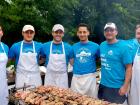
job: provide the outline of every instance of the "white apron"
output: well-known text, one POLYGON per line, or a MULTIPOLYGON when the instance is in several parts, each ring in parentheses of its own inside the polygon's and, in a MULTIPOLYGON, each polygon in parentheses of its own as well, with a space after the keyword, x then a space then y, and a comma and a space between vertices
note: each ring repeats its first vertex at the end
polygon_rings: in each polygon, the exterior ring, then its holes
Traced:
POLYGON ((62 44, 63 53, 61 54, 52 54, 52 46, 53 42, 51 42, 50 49, 49 61, 48 62, 47 69, 45 77, 45 85, 50 85, 59 87, 64 88, 68 88, 68 81, 67 68, 65 55, 65 51, 63 41, 62 44))
POLYGON ((6 56, 5 50, 1 42, 0 43, 0 44, 4 52, 2 53, 0 53, 0 104, 3 105, 8 105, 8 87, 6 75, 6 67, 8 59, 7 54, 6 56))
POLYGON ((140 56, 138 56, 138 51, 140 47, 137 49, 137 50, 134 60, 132 70, 132 75, 131 86, 129 100, 130 105, 140 105, 140 56))
POLYGON ((16 88, 21 87, 22 87, 25 85, 23 84, 28 85, 37 86, 35 87, 42 85, 40 73, 39 68, 37 61, 37 57, 36 59, 37 53, 35 51, 35 46, 33 41, 33 53, 29 52, 30 53, 24 53, 22 52, 23 46, 23 41, 22 41, 20 49, 20 53, 19 60, 17 65, 16 78, 16 88))
POLYGON ((97 91, 96 78, 96 74, 94 73, 89 73, 91 74, 79 75, 73 75, 71 87, 72 90, 81 94, 90 96, 96 98, 97 98, 97 91))

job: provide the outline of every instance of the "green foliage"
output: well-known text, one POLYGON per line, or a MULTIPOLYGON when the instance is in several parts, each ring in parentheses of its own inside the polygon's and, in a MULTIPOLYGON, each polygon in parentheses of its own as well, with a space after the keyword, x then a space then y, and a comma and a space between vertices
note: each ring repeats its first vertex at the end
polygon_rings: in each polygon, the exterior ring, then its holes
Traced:
POLYGON ((11 44, 16 41, 22 39, 21 33, 22 27, 26 24, 31 24, 35 27, 36 31, 36 40, 39 40, 43 42, 50 40, 50 37, 52 26, 57 23, 63 24, 65 28, 66 32, 64 39, 70 42, 71 43, 73 43, 73 37, 76 37, 76 28, 79 23, 83 22, 88 24, 91 28, 91 34, 94 34, 94 37, 98 37, 100 41, 101 40, 103 36, 103 28, 106 22, 114 22, 117 24, 119 32, 119 38, 127 39, 130 38, 134 37, 134 29, 136 24, 139 23, 140 19, 140 9, 139 4, 140 6, 140 1, 138 0, 68 0, 16 0, 12 0, 12 2, 6 2, 6 0, 2 0, 1 0, 0 7, 0 24, 2 24, 5 30, 5 34, 7 35, 5 39, 9 39, 7 40, 9 41, 5 40, 8 44, 11 44), (14 37, 12 40, 9 36, 12 34, 14 37))

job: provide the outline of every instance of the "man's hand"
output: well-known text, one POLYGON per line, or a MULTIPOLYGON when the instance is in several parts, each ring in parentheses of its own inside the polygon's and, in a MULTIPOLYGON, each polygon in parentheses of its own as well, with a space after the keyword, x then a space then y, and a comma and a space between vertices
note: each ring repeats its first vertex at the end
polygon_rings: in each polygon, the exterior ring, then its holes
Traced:
POLYGON ((125 95, 127 93, 130 82, 132 73, 132 64, 128 64, 126 65, 126 69, 125 80, 123 86, 120 88, 119 93, 121 95, 125 95))
POLYGON ((119 93, 121 96, 122 96, 126 94, 128 90, 128 86, 126 85, 124 85, 120 88, 119 93))

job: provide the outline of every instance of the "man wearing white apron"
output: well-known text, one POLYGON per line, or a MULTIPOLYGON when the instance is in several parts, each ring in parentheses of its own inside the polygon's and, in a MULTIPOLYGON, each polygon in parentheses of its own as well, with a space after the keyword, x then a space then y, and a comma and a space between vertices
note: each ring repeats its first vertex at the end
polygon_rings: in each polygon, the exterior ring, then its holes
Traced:
POLYGON ((63 35, 64 37, 64 27, 62 25, 58 24, 54 25, 54 26, 52 30, 53 40, 53 41, 45 43, 42 47, 42 51, 41 49, 42 56, 45 56, 46 60, 46 65, 47 71, 45 77, 45 86, 50 85, 59 87, 64 88, 68 88, 68 78, 67 69, 68 63, 70 60, 70 56, 71 46, 69 44, 65 43, 62 40, 63 35))
POLYGON ((9 50, 8 46, 1 42, 1 38, 3 35, 2 28, 0 25, 0 104, 3 105, 8 105, 8 88, 6 74, 6 67, 8 59, 7 54, 8 54, 8 50, 9 50))
POLYGON ((129 86, 131 78, 132 66, 132 61, 128 46, 127 45, 124 40, 118 40, 116 37, 118 33, 118 31, 116 25, 113 23, 107 23, 104 28, 104 35, 106 39, 107 40, 103 42, 100 44, 100 48, 101 66, 101 81, 99 86, 98 97, 100 99, 101 99, 114 103, 121 105, 127 105, 127 98, 126 94, 128 93, 129 86))
POLYGON ((30 25, 25 25, 23 28, 22 32, 24 40, 20 42, 14 44, 10 49, 9 54, 9 58, 14 58, 15 56, 16 62, 16 66, 17 64, 16 71, 16 88, 23 87, 25 85, 30 85, 34 87, 36 87, 42 85, 40 73, 38 63, 38 59, 36 58, 40 55, 39 54, 41 48, 41 44, 40 44, 37 42, 33 41, 34 35, 35 34, 34 27, 30 25), (20 50, 17 50, 18 49, 20 50))
POLYGON ((97 91, 96 86, 97 88, 96 81, 96 63, 95 63, 97 58, 99 57, 99 45, 93 42, 89 41, 88 42, 88 37, 90 33, 87 25, 83 23, 82 23, 78 26, 77 35, 81 41, 73 45, 73 56, 74 60, 73 69, 73 75, 71 87, 72 90, 81 94, 87 95, 96 98, 97 96, 97 91))
POLYGON ((132 75, 131 85, 130 88, 131 86, 130 90, 129 103, 129 105, 140 105, 140 25, 137 25, 136 28, 136 38, 132 40, 132 43, 131 41, 130 46, 132 47, 131 51, 133 52, 131 52, 133 60, 132 75))

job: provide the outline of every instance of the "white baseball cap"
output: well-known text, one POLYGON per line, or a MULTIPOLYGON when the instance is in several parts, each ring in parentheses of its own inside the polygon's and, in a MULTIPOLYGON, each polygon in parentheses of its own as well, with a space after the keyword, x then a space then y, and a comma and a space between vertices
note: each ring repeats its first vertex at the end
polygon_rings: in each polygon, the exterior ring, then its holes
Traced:
POLYGON ((25 25, 22 30, 24 32, 30 30, 35 31, 34 27, 31 25, 25 25))
POLYGON ((104 28, 104 30, 107 28, 111 28, 116 29, 117 28, 115 24, 116 23, 110 23, 112 22, 108 23, 107 23, 104 28))
POLYGON ((64 27, 60 24, 55 24, 52 29, 53 32, 54 30, 54 32, 58 30, 62 30, 64 33, 64 27))

